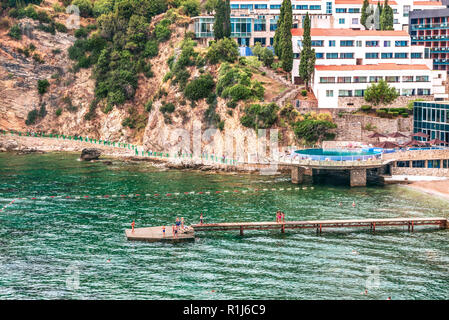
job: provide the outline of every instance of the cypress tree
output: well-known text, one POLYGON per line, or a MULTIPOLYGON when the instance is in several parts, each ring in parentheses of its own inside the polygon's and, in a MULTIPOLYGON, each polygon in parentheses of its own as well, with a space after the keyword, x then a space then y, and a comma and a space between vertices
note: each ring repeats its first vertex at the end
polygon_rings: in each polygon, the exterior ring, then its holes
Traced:
POLYGON ((375 30, 379 30, 381 29, 380 22, 380 18, 382 10, 380 3, 379 1, 378 4, 375 10, 374 15, 374 24, 375 30))
POLYGON ((303 34, 302 49, 300 55, 301 55, 299 69, 299 75, 304 82, 307 91, 309 88, 309 83, 314 71, 316 55, 315 57, 315 50, 311 46, 310 21, 308 13, 307 12, 304 21, 303 30, 303 34))
POLYGON ((393 12, 392 8, 388 5, 388 0, 385 0, 385 2, 380 15, 380 29, 383 30, 393 30, 393 24, 394 20, 393 16, 393 12))
POLYGON ((366 24, 367 18, 368 18, 369 4, 368 0, 364 0, 363 3, 361 10, 361 16, 360 23, 366 28, 364 29, 369 29, 366 24))
POLYGON ((284 20, 284 10, 285 12, 284 2, 283 2, 280 9, 280 14, 277 22, 277 26, 274 37, 274 46, 275 54, 279 57, 277 58, 281 58, 282 54, 281 50, 282 51, 280 43, 281 42, 282 24, 284 20))
POLYGON ((213 25, 214 30, 214 34, 215 40, 223 39, 225 36, 224 29, 226 10, 225 5, 225 1, 223 0, 217 0, 217 5, 215 9, 214 26, 213 25))
POLYGON ((226 0, 225 4, 225 8, 224 27, 223 29, 224 37, 230 38, 231 36, 231 13, 230 0, 226 0))
POLYGON ((281 31, 280 35, 281 35, 280 41, 281 53, 282 67, 284 71, 289 72, 292 70, 293 62, 292 39, 291 29, 293 24, 292 9, 291 0, 283 0, 284 9, 283 22, 282 21, 281 31))

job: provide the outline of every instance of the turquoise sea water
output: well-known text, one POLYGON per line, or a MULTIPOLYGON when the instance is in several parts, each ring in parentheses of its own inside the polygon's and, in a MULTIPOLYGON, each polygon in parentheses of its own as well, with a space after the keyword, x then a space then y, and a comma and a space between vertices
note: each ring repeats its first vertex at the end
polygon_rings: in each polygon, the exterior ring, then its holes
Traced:
MULTIPOLYGON (((448 202, 396 186, 357 188, 315 185, 313 190, 273 191, 257 194, 227 193, 144 198, 18 200, 0 214, 0 299, 344 299, 433 299, 447 299, 449 295, 449 230, 426 229, 411 233, 398 229, 378 232, 374 235, 364 229, 353 232, 325 230, 320 237, 312 230, 287 231, 285 235, 277 231, 251 231, 241 238, 236 231, 215 234, 198 233, 196 242, 178 244, 129 242, 123 234, 134 218, 137 227, 172 224, 177 216, 183 216, 188 224, 198 222, 199 212, 204 212, 206 222, 231 221, 259 221, 274 220, 276 210, 284 210, 288 219, 334 219, 419 216, 449 216, 448 202), (368 284, 368 295, 361 295, 368 284)), ((95 195, 163 193, 226 190, 250 188, 286 188, 292 186, 287 176, 228 175, 175 171, 163 171, 148 165, 116 162, 111 167, 101 163, 88 163, 77 161, 77 154, 53 154, 16 156, 0 153, 0 208, 15 198, 60 195, 95 195)))

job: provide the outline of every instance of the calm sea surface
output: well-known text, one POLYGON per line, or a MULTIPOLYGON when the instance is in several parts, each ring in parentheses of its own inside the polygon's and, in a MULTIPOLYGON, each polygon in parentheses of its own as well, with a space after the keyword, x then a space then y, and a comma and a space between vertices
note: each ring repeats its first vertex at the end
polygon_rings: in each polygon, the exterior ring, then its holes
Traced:
MULTIPOLYGON (((198 233, 195 242, 177 244, 128 242, 123 232, 134 219, 137 227, 172 224, 177 216, 185 218, 187 224, 199 222, 199 212, 204 212, 206 222, 274 220, 276 210, 283 210, 289 220, 320 219, 383 218, 415 216, 449 216, 449 203, 398 186, 357 188, 315 185, 313 189, 294 191, 271 191, 263 193, 232 193, 133 198, 83 199, 57 199, 19 200, 0 213, 0 299, 385 299, 390 296, 394 299, 449 299, 449 231, 430 228, 412 233, 400 230, 378 231, 375 235, 362 229, 354 232, 325 230, 320 237, 312 230, 287 231, 285 235, 277 231, 251 231, 241 238, 237 232, 213 233, 198 233), (363 295, 364 289, 368 287, 368 295, 363 295)), ((110 166, 100 163, 77 162, 78 155, 61 153, 55 154, 16 156, 2 153, 0 157, 0 208, 19 197, 109 195, 228 190, 251 188, 287 188, 292 186, 287 176, 229 175, 160 170, 147 165, 115 162, 110 166)))

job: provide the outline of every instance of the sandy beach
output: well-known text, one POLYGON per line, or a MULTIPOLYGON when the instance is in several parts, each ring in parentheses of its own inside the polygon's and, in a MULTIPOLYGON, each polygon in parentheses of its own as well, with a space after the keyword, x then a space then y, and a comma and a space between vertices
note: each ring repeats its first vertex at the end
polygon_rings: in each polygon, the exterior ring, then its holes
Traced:
POLYGON ((436 196, 443 198, 449 201, 449 180, 440 180, 438 181, 415 181, 407 185, 407 187, 427 193, 436 196))

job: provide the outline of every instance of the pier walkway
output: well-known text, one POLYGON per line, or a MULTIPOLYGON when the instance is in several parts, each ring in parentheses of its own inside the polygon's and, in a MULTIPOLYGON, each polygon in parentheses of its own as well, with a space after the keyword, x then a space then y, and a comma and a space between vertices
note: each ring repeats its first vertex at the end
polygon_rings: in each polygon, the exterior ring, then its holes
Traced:
POLYGON ((407 230, 413 232, 415 227, 420 226, 437 226, 441 229, 445 229, 449 227, 448 219, 443 217, 421 218, 401 218, 379 219, 330 220, 291 221, 279 222, 243 222, 221 223, 195 224, 190 226, 188 233, 181 233, 175 237, 172 234, 171 229, 166 235, 162 235, 162 227, 140 228, 136 228, 133 233, 130 229, 124 230, 128 240, 156 241, 175 240, 173 241, 193 240, 196 232, 222 231, 239 230, 240 235, 244 235, 244 230, 280 230, 283 234, 286 229, 316 229, 317 233, 321 233, 324 229, 337 228, 366 228, 374 232, 377 228, 392 227, 399 227, 397 226, 407 227, 407 230))

